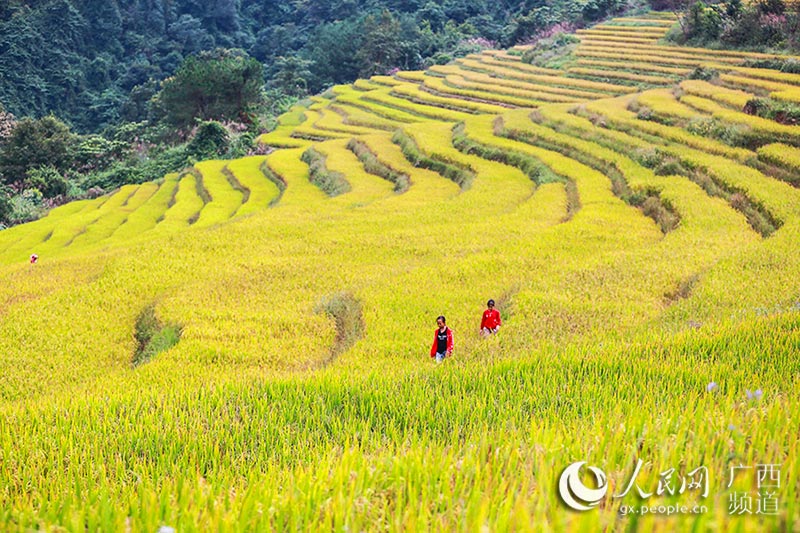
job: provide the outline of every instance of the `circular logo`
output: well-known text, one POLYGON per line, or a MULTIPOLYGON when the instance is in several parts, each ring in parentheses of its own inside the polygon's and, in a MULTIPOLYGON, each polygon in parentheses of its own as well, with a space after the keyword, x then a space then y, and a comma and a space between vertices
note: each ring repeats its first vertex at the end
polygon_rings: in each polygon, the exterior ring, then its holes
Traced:
POLYGON ((607 479, 603 471, 596 467, 590 466, 587 468, 594 474, 597 484, 598 489, 591 489, 585 486, 580 478, 580 469, 587 461, 580 461, 570 465, 565 469, 560 477, 559 484, 559 492, 562 499, 571 509, 582 511, 586 511, 596 507, 605 495, 608 489, 607 479))

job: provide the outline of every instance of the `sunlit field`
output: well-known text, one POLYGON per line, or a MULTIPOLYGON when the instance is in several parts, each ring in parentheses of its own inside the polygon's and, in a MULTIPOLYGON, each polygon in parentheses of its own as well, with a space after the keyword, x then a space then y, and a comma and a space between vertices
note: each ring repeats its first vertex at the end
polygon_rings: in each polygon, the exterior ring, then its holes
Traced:
POLYGON ((800 127, 744 112, 752 98, 792 101, 800 91, 800 77, 747 65, 774 56, 665 46, 660 41, 675 19, 656 13, 636 19, 616 19, 580 33, 574 61, 556 68, 522 63, 523 48, 479 53, 424 72, 401 72, 337 87, 292 109, 260 142, 276 149, 266 156, 199 163, 179 174, 57 208, 44 218, 0 233, 0 530, 17 531, 213 531, 295 530, 598 531, 799 531, 800 517, 800 127), (596 493, 584 511, 571 508, 559 484, 566 467, 585 460, 578 481, 596 493), (438 365, 428 356, 438 315, 445 315, 455 337, 454 355, 438 365), (487 299, 494 298, 504 321, 498 334, 483 340, 478 331, 487 299), (712 81, 689 78, 700 66, 720 72, 712 81), (600 468, 608 479, 597 481, 586 467, 600 468))

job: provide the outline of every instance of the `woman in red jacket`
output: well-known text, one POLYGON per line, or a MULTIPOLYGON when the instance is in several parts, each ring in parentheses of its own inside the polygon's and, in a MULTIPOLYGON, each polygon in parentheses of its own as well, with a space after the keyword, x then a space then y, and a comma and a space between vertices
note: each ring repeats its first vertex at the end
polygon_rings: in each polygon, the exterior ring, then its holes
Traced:
POLYGON ((453 348, 453 337, 452 330, 446 326, 446 321, 444 316, 439 316, 437 319, 437 325, 438 327, 435 332, 434 339, 430 354, 431 357, 436 359, 436 362, 439 363, 446 357, 451 355, 453 348))
POLYGON ((485 337, 487 337, 497 332, 502 323, 500 315, 498 311, 494 309, 495 303, 493 299, 487 301, 487 310, 484 311, 480 327, 480 334, 485 337))

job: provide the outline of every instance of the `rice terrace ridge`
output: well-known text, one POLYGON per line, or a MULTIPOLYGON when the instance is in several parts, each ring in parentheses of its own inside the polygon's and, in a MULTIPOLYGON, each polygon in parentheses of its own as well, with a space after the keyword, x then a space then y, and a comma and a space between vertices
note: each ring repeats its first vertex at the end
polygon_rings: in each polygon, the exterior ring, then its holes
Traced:
POLYGON ((672 13, 654 12, 634 18, 615 18, 574 34, 571 63, 543 66, 521 60, 532 47, 488 50, 422 71, 400 71, 338 86, 290 109, 258 142, 275 149, 264 156, 202 161, 181 173, 56 208, 42 219, 0 231, 0 530, 91 531, 418 530, 569 531, 799 531, 800 517, 800 127, 752 113, 752 100, 800 103, 800 75, 752 66, 757 61, 787 62, 788 56, 668 45, 662 39, 676 20, 672 13), (442 313, 455 334, 453 356, 436 366, 427 355, 436 316, 442 313), (482 305, 495 297, 504 326, 488 339, 477 335, 482 305))

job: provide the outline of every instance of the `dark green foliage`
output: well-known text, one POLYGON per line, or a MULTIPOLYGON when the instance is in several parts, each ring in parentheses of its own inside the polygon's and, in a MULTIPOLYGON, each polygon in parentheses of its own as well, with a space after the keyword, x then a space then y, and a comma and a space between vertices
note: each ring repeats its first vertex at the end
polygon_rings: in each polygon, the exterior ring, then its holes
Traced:
MULTIPOLYGON (((150 100, 157 92, 159 83, 174 74, 185 59, 216 48, 242 49, 255 58, 270 74, 271 86, 294 96, 320 92, 332 84, 350 82, 360 75, 382 73, 394 68, 417 69, 458 57, 487 44, 513 45, 547 32, 553 25, 564 22, 582 25, 617 13, 623 4, 620 0, 490 1, 449 0, 445 2, 378 0, 304 0, 300 2, 265 2, 258 0, 226 0, 219 2, 191 0, 38 0, 31 2, 0 2, 0 99, 15 115, 43 116, 51 112, 67 120, 77 132, 97 132, 119 121, 139 121, 153 119, 150 100), (291 57, 293 64, 283 62, 291 57)), ((202 120, 222 117, 200 114, 202 120)), ((192 121, 178 121, 191 127, 192 121)))
POLYGON ((94 187, 98 187, 105 190, 110 190, 125 184, 135 184, 158 179, 169 173, 179 171, 188 165, 186 149, 183 145, 150 152, 146 158, 139 158, 135 154, 113 164, 107 168, 99 171, 90 173, 82 177, 80 184, 81 188, 87 190, 94 187))
POLYGON ((52 166, 45 166, 36 168, 29 169, 26 176, 25 187, 29 189, 36 189, 42 193, 43 197, 48 198, 53 198, 59 196, 66 196, 69 185, 66 179, 52 166))
POLYGON ((226 153, 229 147, 230 141, 227 130, 219 122, 213 121, 206 121, 200 123, 194 136, 187 146, 187 154, 192 157, 198 160, 219 158, 226 153))
POLYGON ((0 230, 3 227, 4 223, 9 221, 13 211, 13 206, 11 198, 12 190, 0 184, 0 230))
POLYGON ((794 103, 771 99, 772 98, 755 98, 748 101, 744 108, 744 112, 784 124, 789 125, 796 125, 800 124, 800 105, 794 103))
POLYGON ((379 16, 368 15, 362 24, 363 38, 361 46, 356 55, 356 59, 360 65, 359 76, 366 78, 378 74, 387 74, 393 68, 405 67, 410 64, 409 57, 414 52, 413 44, 403 41, 401 23, 388 10, 384 10, 379 16))
POLYGON ((310 69, 312 73, 309 85, 310 92, 316 92, 329 85, 346 83, 357 78, 361 69, 357 57, 362 39, 361 25, 356 21, 351 21, 340 21, 323 25, 314 31, 303 51, 304 57, 311 61, 310 69))
POLYGON ((195 119, 212 120, 230 120, 247 123, 252 122, 252 115, 262 100, 263 68, 261 64, 240 50, 218 49, 212 52, 202 52, 185 60, 174 76, 163 82, 161 91, 157 97, 167 122, 179 128, 185 128, 194 124, 195 119))
POLYGON ((709 81, 713 80, 719 77, 719 73, 717 69, 702 66, 698 66, 692 71, 688 77, 688 79, 698 80, 709 81))
POLYGON ((589 0, 584 5, 582 11, 582 16, 585 21, 590 22, 595 22, 620 13, 627 7, 627 2, 620 0, 589 0))
POLYGON ((750 128, 744 125, 726 123, 714 118, 698 118, 690 121, 686 125, 686 130, 695 135, 712 138, 732 146, 743 147, 754 149, 768 142, 768 138, 763 138, 759 133, 755 132, 750 128))
POLYGON ((51 166, 58 170, 65 170, 72 162, 72 149, 76 139, 65 124, 53 116, 48 116, 40 119, 25 118, 19 121, 6 139, 0 145, 0 176, 2 176, 2 183, 11 184, 25 180, 30 169, 51 166))
POLYGON ((674 32, 668 37, 678 42, 696 45, 717 44, 729 47, 764 48, 785 47, 796 51, 800 46, 800 15, 797 3, 788 3, 783 0, 760 0, 753 2, 744 2, 740 0, 730 0, 726 2, 697 1, 692 3, 676 1, 672 3, 677 11, 681 11, 681 32, 674 32))
POLYGON ((572 34, 559 32, 552 36, 538 40, 534 46, 530 49, 525 51, 522 57, 523 62, 546 68, 560 68, 571 62, 574 58, 573 54, 581 40, 572 34))
POLYGON ((744 66, 751 68, 758 68, 776 70, 782 72, 796 74, 800 74, 800 61, 793 59, 749 59, 745 61, 744 66))
POLYGON ((270 82, 270 86, 287 95, 296 97, 308 94, 309 80, 312 74, 310 69, 312 62, 295 55, 281 56, 277 58, 273 66, 270 82))
POLYGON ((230 158, 233 159, 243 157, 251 154, 256 143, 255 142, 256 136, 251 132, 245 132, 240 135, 232 139, 229 143, 226 158, 230 158))

